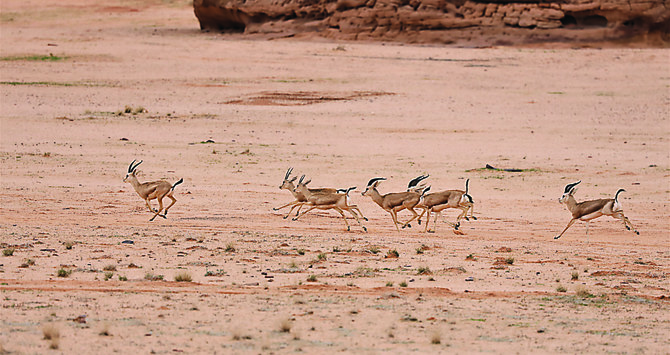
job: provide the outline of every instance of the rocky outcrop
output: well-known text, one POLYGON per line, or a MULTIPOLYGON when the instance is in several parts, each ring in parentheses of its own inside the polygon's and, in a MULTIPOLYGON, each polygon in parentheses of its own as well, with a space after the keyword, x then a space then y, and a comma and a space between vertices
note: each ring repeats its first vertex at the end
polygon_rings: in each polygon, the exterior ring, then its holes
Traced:
POLYGON ((596 43, 605 41, 632 42, 655 46, 670 46, 670 0, 549 0, 545 1, 465 0, 194 0, 194 11, 202 29, 270 37, 275 36, 318 36, 334 39, 395 41, 413 43, 434 43, 472 45, 508 45, 540 42, 596 43))

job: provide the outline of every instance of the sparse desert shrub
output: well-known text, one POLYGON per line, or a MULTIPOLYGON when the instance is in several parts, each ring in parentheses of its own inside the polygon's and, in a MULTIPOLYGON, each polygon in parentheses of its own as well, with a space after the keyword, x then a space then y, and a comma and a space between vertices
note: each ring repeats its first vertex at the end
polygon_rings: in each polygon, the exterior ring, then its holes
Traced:
POLYGON ((585 298, 591 298, 596 296, 592 294, 591 294, 587 288, 584 286, 580 285, 576 287, 575 292, 578 297, 585 298))
POLYGON ((567 292, 567 288, 561 285, 559 285, 556 289, 557 292, 567 292))
POLYGON ((112 278, 114 274, 112 273, 114 272, 105 272, 104 275, 104 280, 107 281, 112 278))
POLYGON ((177 282, 191 282, 192 280, 191 274, 186 271, 184 271, 179 273, 174 276, 174 280, 177 282))
POLYGON ((392 281, 388 281, 387 283, 386 281, 386 287, 391 287, 393 286, 393 282, 392 281))
POLYGON ((326 261, 327 259, 327 255, 325 253, 321 253, 317 255, 317 260, 320 261, 326 261))
POLYGON ((380 249, 378 247, 374 246, 370 247, 367 251, 370 253, 375 254, 379 253, 380 249))
POLYGON ((43 335, 43 339, 48 340, 49 340, 60 337, 60 333, 58 327, 53 323, 47 323, 43 325, 42 329, 43 335))
POLYGON ((280 332, 289 333, 293 325, 291 319, 289 318, 282 318, 279 323, 279 328, 280 332))
POLYGON ((109 336, 111 335, 110 330, 110 326, 108 322, 103 322, 101 328, 100 332, 98 334, 102 336, 109 336))
POLYGON ((477 259, 474 254, 470 253, 472 254, 467 255, 465 259, 467 260, 471 260, 473 261, 477 260, 477 259))
POLYGON ((417 271, 417 275, 428 275, 432 274, 431 269, 430 271, 429 267, 425 266, 426 267, 419 267, 417 271))
POLYGON ((305 250, 303 249, 298 249, 297 252, 299 255, 305 255, 305 250))
POLYGON ((505 259, 505 264, 506 262, 509 266, 510 265, 514 264, 515 259, 513 257, 509 257, 505 259))
POLYGON ((60 332, 58 328, 54 323, 48 323, 42 326, 43 338, 46 340, 50 340, 49 347, 51 349, 58 349, 60 342, 60 332))
POLYGON ((116 271, 117 269, 115 265, 110 265, 112 264, 108 265, 107 265, 104 267, 103 268, 104 271, 116 271))
POLYGON ((62 268, 57 271, 57 276, 60 277, 68 277, 71 275, 72 271, 72 270, 62 268))
POLYGON ((439 330, 435 329, 436 330, 433 330, 430 336, 430 340, 431 344, 441 344, 441 334, 439 330))
POLYGON ((421 245, 421 246, 416 249, 416 253, 419 254, 423 254, 424 252, 425 251, 430 249, 430 247, 429 247, 424 244, 421 245))
POLYGON ((341 249, 339 247, 335 246, 336 247, 332 247, 334 248, 332 249, 334 253, 337 253, 341 251, 341 249))
POLYGON ((226 275, 226 272, 222 269, 215 270, 217 271, 208 270, 205 274, 206 277, 218 277, 226 275))
POLYGON ((316 282, 317 280, 317 276, 313 274, 311 275, 309 275, 307 279, 308 282, 316 282))
POLYGON ((8 257, 13 255, 15 250, 15 248, 7 248, 3 250, 3 256, 8 257))
POLYGON ((19 268, 27 268, 35 265, 35 261, 32 259, 26 259, 25 262, 20 265, 19 268))
POLYGON ((231 243, 230 243, 226 245, 225 252, 229 252, 231 253, 236 251, 236 250, 233 244, 231 243))
POLYGON ((407 287, 407 285, 408 285, 406 281, 402 281, 399 285, 401 287, 407 287))
POLYGON ((63 244, 67 250, 71 250, 73 248, 74 244, 75 243, 71 241, 67 241, 63 243, 63 244))
POLYGON ((119 281, 126 281, 128 280, 126 276, 123 276, 119 275, 118 278, 119 281))
POLYGON ((146 280, 153 281, 157 281, 165 279, 163 275, 155 275, 151 273, 146 273, 144 279, 146 280))
POLYGON ((399 252, 395 249, 391 250, 389 250, 386 255, 386 258, 399 258, 399 252))
POLYGON ((571 276, 571 280, 573 280, 574 281, 579 279, 579 273, 577 271, 573 271, 575 272, 572 272, 571 276))

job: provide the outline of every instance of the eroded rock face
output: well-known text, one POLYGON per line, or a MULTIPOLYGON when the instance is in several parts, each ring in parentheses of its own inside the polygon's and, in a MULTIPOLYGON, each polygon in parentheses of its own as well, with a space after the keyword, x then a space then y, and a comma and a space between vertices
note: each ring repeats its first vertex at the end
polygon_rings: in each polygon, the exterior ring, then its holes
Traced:
POLYGON ((304 0, 194 0, 194 10, 202 29, 268 36, 319 36, 332 39, 397 41, 412 43, 433 43, 473 45, 498 45, 543 42, 566 42, 587 43, 609 41, 636 42, 654 46, 670 46, 670 0, 555 0, 557 2, 532 0, 514 2, 502 0, 304 0))

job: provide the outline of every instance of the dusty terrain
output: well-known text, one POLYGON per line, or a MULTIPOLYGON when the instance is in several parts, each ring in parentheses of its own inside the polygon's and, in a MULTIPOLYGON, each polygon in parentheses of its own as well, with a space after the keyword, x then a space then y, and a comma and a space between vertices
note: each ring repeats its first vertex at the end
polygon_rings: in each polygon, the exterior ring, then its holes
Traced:
MULTIPOLYGON (((140 353, 382 353, 667 353, 670 346, 669 142, 670 56, 669 50, 492 48, 475 50, 441 47, 298 41, 250 41, 240 37, 200 32, 188 1, 60 1, 55 6, 36 1, 3 0, 0 44, 1 136, 0 242, 4 255, 0 255, 0 353, 106 353, 136 351, 140 353), (468 177, 478 221, 464 221, 458 236, 441 220, 436 234, 421 233, 422 225, 396 232, 389 215, 360 193, 371 177, 385 176, 380 192, 402 191, 411 178, 428 172, 433 190, 461 188, 468 177), (355 225, 349 233, 336 212, 316 212, 294 221, 271 209, 293 199, 287 191, 277 189, 288 166, 311 177, 313 186, 358 187, 352 198, 368 218, 368 234, 355 225), (581 179, 577 200, 612 197, 619 187, 628 190, 620 196, 624 209, 641 234, 636 236, 611 217, 591 221, 587 240, 584 223, 575 224, 559 241, 552 238, 568 223, 570 213, 557 200, 566 184, 581 179), (167 218, 152 221, 142 201, 123 178, 132 159, 142 159, 140 180, 185 178, 167 218), (482 169, 487 163, 496 167, 524 169, 515 173, 482 169), (179 273, 188 273, 193 281, 174 282, 179 273), (385 257, 395 249, 399 258, 385 257)), ((444 213, 452 221, 457 212, 444 213)))

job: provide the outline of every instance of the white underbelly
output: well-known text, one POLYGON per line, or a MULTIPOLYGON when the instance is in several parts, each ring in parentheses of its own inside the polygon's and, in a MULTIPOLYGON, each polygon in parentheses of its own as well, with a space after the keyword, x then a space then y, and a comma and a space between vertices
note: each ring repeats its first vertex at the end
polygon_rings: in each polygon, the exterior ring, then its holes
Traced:
POLYGON ((579 218, 580 220, 585 221, 589 221, 593 219, 597 218, 603 215, 603 213, 599 211, 589 214, 585 215, 579 218))

